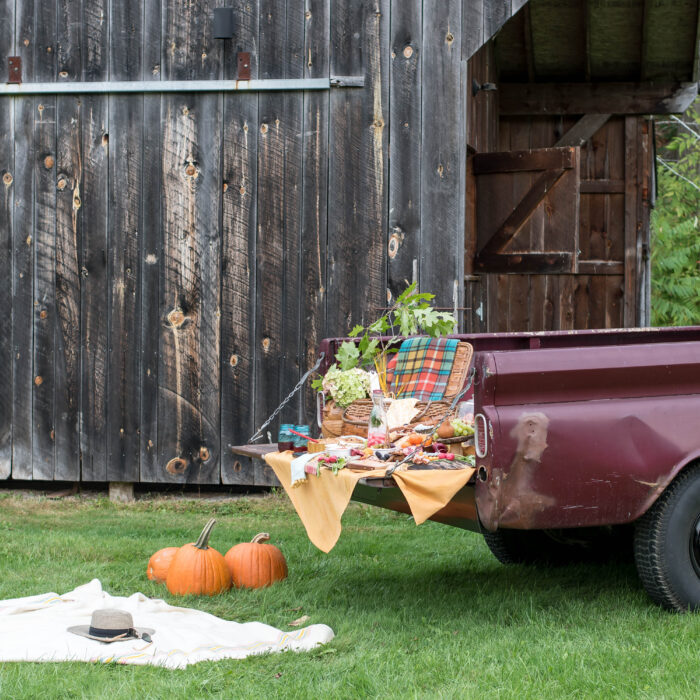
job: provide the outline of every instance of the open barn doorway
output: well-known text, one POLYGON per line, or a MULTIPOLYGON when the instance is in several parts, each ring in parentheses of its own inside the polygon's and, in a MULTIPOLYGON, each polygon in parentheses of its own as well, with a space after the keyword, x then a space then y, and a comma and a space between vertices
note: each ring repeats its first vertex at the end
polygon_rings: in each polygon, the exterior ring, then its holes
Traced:
POLYGON ((649 218, 654 196, 654 136, 652 114, 683 111, 695 94, 694 53, 698 6, 679 3, 660 14, 646 3, 552 3, 545 0, 530 0, 468 63, 467 90, 468 105, 465 240, 465 305, 473 309, 465 323, 467 330, 491 332, 644 326, 649 324, 649 218))

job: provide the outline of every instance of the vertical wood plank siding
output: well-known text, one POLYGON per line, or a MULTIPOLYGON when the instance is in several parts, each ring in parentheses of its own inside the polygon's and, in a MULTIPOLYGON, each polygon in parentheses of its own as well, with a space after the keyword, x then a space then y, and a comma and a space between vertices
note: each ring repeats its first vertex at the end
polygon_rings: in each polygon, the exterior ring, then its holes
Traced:
MULTIPOLYGON (((300 343, 299 347, 301 371, 305 372, 315 364, 319 340, 327 335, 326 316, 326 271, 328 216, 328 191, 329 113, 330 95, 326 92, 309 91, 304 94, 303 121, 302 225, 301 238, 300 343)), ((306 0, 303 62, 305 78, 321 78, 329 75, 330 67, 329 47, 331 14, 330 5, 326 0, 306 0)), ((307 384, 299 402, 301 424, 312 424, 316 420, 314 393, 307 384)))
MULTIPOLYGON (((280 401, 296 383, 300 375, 298 363, 300 298, 301 293, 300 262, 302 139, 302 92, 260 93, 259 102, 258 148, 258 212, 256 318, 257 379, 255 400, 256 418, 270 415, 280 401)), ((304 20, 304 0, 262 0, 259 39, 259 78, 303 78, 304 20)), ((259 460, 256 464, 255 484, 274 483, 272 470, 259 460)), ((296 423, 299 415, 293 404, 289 409, 289 417, 296 423)))
MULTIPOLYGON (((107 276, 109 219, 108 184, 109 145, 108 141, 109 97, 101 95, 89 95, 81 97, 80 118, 80 160, 82 168, 79 197, 74 198, 74 205, 78 210, 81 233, 82 262, 81 267, 81 400, 80 406, 81 426, 80 442, 82 466, 81 477, 87 481, 104 481, 107 477, 107 397, 110 390, 108 383, 108 338, 109 310, 108 297, 109 281, 107 276)), ((84 80, 109 80, 108 43, 110 15, 107 0, 95 0, 83 5, 81 25, 82 71, 84 80)))
MULTIPOLYGON (((55 260, 56 277, 55 360, 55 480, 80 480, 81 300, 82 263, 81 216, 82 153, 81 142, 81 99, 76 96, 58 96, 56 104, 56 225, 55 260)), ((60 0, 57 6, 57 63, 59 74, 67 80, 81 80, 83 75, 81 42, 82 9, 79 3, 60 0)))
POLYGON ((423 23, 421 0, 393 0, 391 8, 391 65, 389 137, 391 152, 389 171, 389 187, 388 268, 387 279, 389 291, 394 298, 410 283, 417 280, 421 255, 421 187, 422 89, 423 23))
MULTIPOLYGON (((224 96, 223 141, 222 284, 221 353, 221 479, 224 484, 253 484, 255 480, 253 460, 232 454, 231 447, 245 442, 255 431, 255 393, 256 379, 255 360, 257 216, 258 130, 258 94, 224 96)), ((236 43, 227 49, 224 65, 224 78, 233 79, 237 76, 237 52, 244 51, 251 53, 251 78, 258 78, 258 41, 259 5, 257 0, 237 5, 235 11, 236 43)))
POLYGON ((330 101, 329 198, 328 243, 327 318, 329 333, 345 332, 354 324, 368 322, 375 309, 386 305, 386 268, 385 257, 387 214, 387 185, 388 143, 386 124, 388 117, 388 56, 389 0, 337 0, 333 5, 331 28, 331 75, 364 75, 364 89, 331 91, 330 101))
POLYGON ((464 113, 466 81, 461 60, 461 36, 457 30, 461 25, 461 6, 456 0, 429 0, 423 3, 423 47, 422 70, 429 79, 423 80, 422 101, 422 143, 423 159, 421 171, 421 218, 424 223, 422 235, 422 252, 419 276, 419 284, 436 295, 435 302, 440 307, 463 307, 464 243, 464 186, 466 162, 466 130, 464 122, 464 113))
MULTIPOLYGON (((0 478, 183 483, 271 484, 270 471, 232 453, 231 447, 245 442, 315 361, 318 341, 366 321, 416 277, 445 306, 462 305, 466 115, 466 61, 521 3, 502 0, 258 0, 234 4, 236 35, 229 41, 212 39, 212 14, 218 0, 46 0, 0 1, 0 56, 21 55, 23 81, 191 80, 236 79, 238 52, 250 52, 252 78, 315 78, 339 75, 364 76, 364 87, 303 92, 92 95, 0 98, 0 168, 4 195, 0 203, 0 305, 10 309, 0 330, 0 462, 0 478)), ((312 392, 307 389, 281 414, 284 421, 310 423, 315 419, 312 392)))
MULTIPOLYGON (((12 317, 13 412, 12 477, 18 479, 31 479, 33 472, 32 406, 33 392, 33 281, 34 277, 32 240, 34 229, 34 104, 33 98, 19 98, 11 101, 14 112, 14 146, 15 156, 13 228, 12 232, 13 282, 12 317)), ((22 0, 16 3, 16 29, 15 50, 22 60, 23 78, 26 82, 34 79, 34 43, 29 39, 34 37, 34 3, 30 0, 22 0)))
MULTIPOLYGON (((11 475, 12 453, 13 383, 12 376, 13 363, 12 356, 12 288, 13 284, 12 263, 13 242, 12 238, 15 189, 14 134, 14 120, 13 107, 11 101, 4 101, 0 106, 0 134, 4 134, 4 138, 0 138, 0 194, 0 268, 5 271, 0 280, 0 308, 4 309, 0 330, 0 398, 0 479, 6 479, 11 475)), ((2 2, 0 6, 0 26, 15 27, 14 2, 2 2)), ((13 31, 0 32, 0 55, 15 55, 13 31)))
MULTIPOLYGON (((160 333, 158 383, 158 479, 178 483, 210 483, 219 481, 220 413, 219 378, 220 261, 221 243, 219 227, 222 109, 222 97, 214 93, 164 94, 161 115, 162 220, 163 250, 160 262, 160 333)), ((207 80, 220 78, 222 46, 211 38, 211 20, 214 0, 195 4, 169 5, 163 17, 165 57, 162 74, 165 80, 207 80)))
MULTIPOLYGON (((162 478, 158 458, 159 432, 158 428, 159 382, 159 340, 163 324, 160 317, 160 273, 163 254, 161 141, 159 130, 153 126, 161 124, 162 96, 157 94, 143 95, 142 122, 141 128, 143 146, 140 167, 142 173, 140 198, 141 212, 139 228, 142 234, 139 254, 140 324, 138 345, 140 402, 139 411, 139 472, 141 481, 154 482, 162 478)), ((142 18, 144 39, 141 51, 143 57, 141 79, 156 81, 160 79, 163 64, 162 35, 162 3, 144 2, 142 18)))
MULTIPOLYGON (((108 134, 109 162, 109 228, 108 232, 109 332, 107 418, 107 479, 118 481, 139 481, 139 354, 133 350, 138 347, 140 327, 140 301, 139 286, 142 203, 141 195, 143 175, 141 167, 144 134, 142 128, 144 98, 140 95, 120 95, 110 97, 108 134)), ((109 60, 112 80, 140 80, 143 72, 141 47, 144 41, 141 0, 112 0, 109 60)))

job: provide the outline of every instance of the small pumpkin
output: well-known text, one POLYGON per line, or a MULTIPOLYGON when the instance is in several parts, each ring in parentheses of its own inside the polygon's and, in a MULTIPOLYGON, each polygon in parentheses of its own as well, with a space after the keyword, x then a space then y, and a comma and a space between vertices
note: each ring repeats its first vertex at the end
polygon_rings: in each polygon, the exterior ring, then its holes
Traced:
POLYGON ((149 560, 147 568, 147 575, 148 579, 160 583, 165 583, 168 571, 173 559, 179 548, 177 547, 166 547, 155 552, 149 560))
POLYGON ((225 559, 231 573, 233 584, 238 588, 260 588, 268 586, 287 577, 288 573, 287 563, 281 551, 275 546, 267 543, 271 536, 267 533, 258 533, 250 543, 242 543, 234 546, 225 554, 225 559))
POLYGON ((198 595, 216 595, 231 588, 232 583, 230 573, 224 557, 215 549, 207 545, 211 532, 216 520, 211 518, 195 543, 186 544, 179 548, 172 560, 166 578, 166 584, 170 593, 177 595, 193 594, 198 595))

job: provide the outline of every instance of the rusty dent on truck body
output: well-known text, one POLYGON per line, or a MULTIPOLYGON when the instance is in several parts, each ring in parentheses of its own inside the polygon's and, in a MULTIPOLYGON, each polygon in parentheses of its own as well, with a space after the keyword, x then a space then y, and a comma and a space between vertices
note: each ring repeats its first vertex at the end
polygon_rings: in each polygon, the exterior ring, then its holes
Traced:
POLYGON ((683 466, 700 455, 700 342, 612 345, 590 351, 580 348, 556 348, 481 353, 476 357, 477 373, 483 380, 475 396, 477 414, 482 412, 493 433, 488 442, 486 455, 477 461, 482 479, 476 482, 475 493, 480 522, 490 531, 498 528, 537 529, 596 526, 631 522, 644 513, 683 466))

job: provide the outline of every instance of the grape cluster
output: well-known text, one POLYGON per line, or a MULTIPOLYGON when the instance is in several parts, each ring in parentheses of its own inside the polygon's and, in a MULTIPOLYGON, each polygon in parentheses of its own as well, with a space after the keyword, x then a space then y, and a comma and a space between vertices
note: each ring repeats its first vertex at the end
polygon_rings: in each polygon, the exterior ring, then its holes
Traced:
POLYGON ((455 436, 469 436, 473 434, 474 430, 472 426, 467 423, 463 420, 458 418, 455 418, 450 421, 453 428, 455 436))

